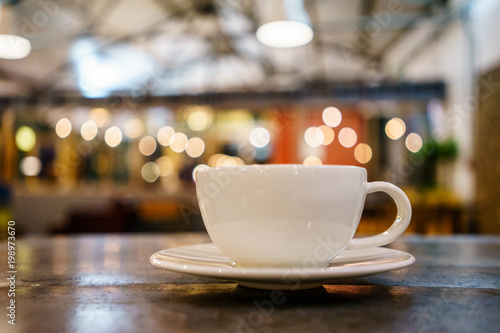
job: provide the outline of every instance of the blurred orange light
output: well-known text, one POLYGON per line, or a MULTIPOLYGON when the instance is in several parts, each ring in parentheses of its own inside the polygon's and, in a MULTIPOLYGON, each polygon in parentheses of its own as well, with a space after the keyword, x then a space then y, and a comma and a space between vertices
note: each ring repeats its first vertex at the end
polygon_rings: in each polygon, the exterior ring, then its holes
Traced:
POLYGON ((72 125, 69 119, 67 118, 61 118, 57 123, 55 127, 56 134, 61 138, 63 138, 68 137, 72 130, 72 125))
POLYGON ((307 156, 303 162, 304 165, 321 165, 323 164, 320 158, 316 156, 307 156))
POLYGON ((40 173, 42 166, 42 164, 39 158, 34 156, 30 156, 23 158, 20 163, 20 169, 22 173, 26 176, 36 176, 40 173))
POLYGON ((174 170, 174 164, 171 158, 167 156, 162 156, 155 161, 159 168, 159 175, 162 177, 166 177, 171 176, 174 170))
POLYGON ((324 138, 322 143, 321 144, 326 146, 327 145, 331 144, 334 140, 335 134, 332 128, 328 126, 324 125, 322 125, 318 127, 322 132, 324 138))
POLYGON ((133 118, 128 120, 125 124, 124 131, 127 137, 134 139, 139 137, 143 134, 144 130, 144 126, 143 122, 139 119, 135 118, 133 118))
POLYGON ((354 153, 355 158, 359 163, 364 164, 368 163, 371 160, 372 156, 372 150, 370 146, 364 143, 361 143, 356 146, 354 153))
POLYGON ((357 135, 355 131, 351 128, 347 127, 341 129, 338 135, 338 137, 340 144, 346 148, 350 148, 354 146, 356 144, 357 140, 357 135))
POLYGON ((139 145, 139 150, 143 155, 148 156, 152 155, 155 151, 157 146, 156 144, 156 140, 151 136, 145 136, 140 140, 139 145))
POLYGON ((324 109, 322 114, 322 118, 325 124, 331 127, 336 127, 340 124, 342 119, 342 115, 339 109, 335 107, 328 107, 324 109))
POLYGON ((399 139, 402 135, 403 136, 406 130, 406 126, 403 120, 399 118, 391 118, 386 125, 385 130, 386 134, 390 139, 395 140, 399 139))
POLYGON ((80 130, 81 135, 84 140, 89 141, 93 140, 96 136, 98 131, 98 128, 95 122, 91 120, 84 122, 80 130))
POLYGON ((324 141, 325 140, 323 132, 320 128, 316 127, 310 127, 305 131, 304 136, 304 138, 307 145, 311 147, 317 147, 321 145, 324 141))
POLYGON ((197 137, 192 137, 194 138, 189 139, 187 143, 186 151, 187 155, 193 158, 194 158, 198 157, 202 155, 205 149, 205 144, 202 139, 197 137))
POLYGON ((187 137, 184 133, 178 132, 173 135, 170 140, 170 147, 174 152, 179 153, 183 152, 187 147, 188 142, 188 138, 187 137))
POLYGON ((250 132, 249 137, 250 143, 256 148, 262 148, 268 145, 270 141, 270 134, 268 130, 262 127, 256 127, 250 132))
POLYGON ((219 162, 217 161, 220 159, 225 159, 226 157, 226 155, 222 154, 214 154, 209 158, 208 163, 209 167, 214 167, 218 166, 219 162))
POLYGON ((105 133, 104 139, 107 145, 111 147, 115 147, 119 145, 121 143, 122 139, 122 133, 120 129, 116 126, 111 126, 113 127, 108 128, 105 133))
POLYGON ((103 127, 109 122, 110 118, 110 113, 108 109, 102 108, 95 108, 90 111, 89 119, 90 118, 99 128, 103 127))
POLYGON ((156 163, 152 162, 146 162, 148 163, 144 164, 141 170, 141 175, 145 181, 152 183, 158 179, 160 174, 160 169, 158 165, 156 163))
POLYGON ((158 130, 157 137, 159 143, 163 146, 168 146, 170 143, 171 138, 174 136, 175 132, 175 131, 172 127, 168 126, 164 126, 158 130))
POLYGON ((190 106, 187 111, 187 124, 190 129, 194 131, 202 131, 208 129, 212 123, 213 117, 211 112, 210 112, 208 107, 198 106, 190 106))
POLYGON ((408 150, 414 153, 418 152, 422 147, 423 143, 421 136, 416 133, 410 133, 407 137, 405 141, 405 144, 408 150))

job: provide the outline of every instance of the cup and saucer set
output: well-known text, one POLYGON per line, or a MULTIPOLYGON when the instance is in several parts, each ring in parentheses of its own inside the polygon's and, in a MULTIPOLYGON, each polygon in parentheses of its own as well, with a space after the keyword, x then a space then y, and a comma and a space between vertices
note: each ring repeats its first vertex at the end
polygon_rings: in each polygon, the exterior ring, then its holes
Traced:
POLYGON ((360 277, 404 268, 414 263, 415 259, 412 255, 402 251, 380 247, 390 243, 403 234, 411 220, 411 205, 405 193, 394 185, 384 182, 368 182, 366 169, 354 166, 268 165, 252 165, 209 168, 199 170, 196 176, 196 191, 204 224, 213 243, 193 245, 162 250, 150 256, 150 262, 157 267, 175 272, 234 281, 245 287, 270 290, 299 290, 319 287, 328 281, 344 278, 360 277), (369 237, 353 238, 361 217, 366 195, 375 192, 385 192, 396 202, 397 216, 392 225, 383 233, 369 237))

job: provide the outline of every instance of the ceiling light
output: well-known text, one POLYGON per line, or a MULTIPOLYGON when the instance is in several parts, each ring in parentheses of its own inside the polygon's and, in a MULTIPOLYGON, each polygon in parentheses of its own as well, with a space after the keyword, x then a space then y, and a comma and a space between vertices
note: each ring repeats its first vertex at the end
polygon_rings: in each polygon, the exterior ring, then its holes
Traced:
POLYGON ((289 48, 302 46, 310 42, 313 38, 313 31, 307 24, 293 21, 284 20, 280 21, 276 21, 267 23, 258 28, 256 35, 258 39, 262 44, 273 47, 282 48, 289 48))
POLYGON ((25 38, 18 36, 7 34, 0 34, 0 58, 5 59, 13 60, 25 58, 29 54, 31 50, 31 43, 25 38))
POLYGON ((0 18, 0 58, 12 60, 25 58, 31 51, 31 44, 29 40, 23 37, 11 34, 9 27, 11 26, 10 23, 11 9, 2 9, 0 4, 0 11, 1 9, 0 18))
POLYGON ((310 42, 313 38, 314 34, 306 11, 301 0, 284 0, 282 1, 269 1, 261 2, 263 16, 267 16, 262 25, 257 29, 256 34, 257 39, 263 44, 271 47, 284 48, 289 48, 303 46, 310 42))

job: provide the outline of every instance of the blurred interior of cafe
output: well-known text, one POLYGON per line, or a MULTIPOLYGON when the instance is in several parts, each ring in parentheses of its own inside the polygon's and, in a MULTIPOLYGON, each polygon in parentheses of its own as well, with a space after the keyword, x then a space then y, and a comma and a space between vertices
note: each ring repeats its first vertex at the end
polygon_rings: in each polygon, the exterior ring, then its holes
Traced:
MULTIPOLYGON (((4 238, 8 220, 15 220, 18 233, 41 234, 205 231, 196 199, 195 179, 197 170, 210 167, 261 164, 355 165, 367 168, 369 181, 388 181, 402 188, 412 202, 413 216, 408 232, 417 234, 500 233, 500 33, 500 2, 496 0, 260 0, 103 0, 1 0, 0 29, 0 229, 4 238)), ((382 232, 393 222, 397 208, 386 194, 368 195, 358 233, 369 234, 382 232)))

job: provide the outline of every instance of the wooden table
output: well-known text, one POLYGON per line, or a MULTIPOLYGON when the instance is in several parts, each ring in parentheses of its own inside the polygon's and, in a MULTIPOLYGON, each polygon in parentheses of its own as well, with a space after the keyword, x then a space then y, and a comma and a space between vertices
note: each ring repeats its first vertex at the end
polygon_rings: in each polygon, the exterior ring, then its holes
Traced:
POLYGON ((0 307, 4 313, 0 317, 0 332, 189 332, 470 332, 500 332, 500 236, 454 236, 432 237, 406 236, 393 243, 390 247, 410 252, 418 261, 408 268, 363 278, 338 280, 317 289, 284 293, 279 305, 269 302, 271 292, 248 289, 231 282, 178 274, 154 267, 148 261, 150 254, 165 248, 208 242, 208 237, 203 233, 135 235, 102 235, 26 237, 16 241, 15 326, 8 324, 9 288, 6 242, 0 243, 0 307))

